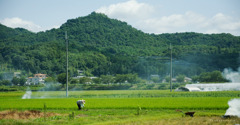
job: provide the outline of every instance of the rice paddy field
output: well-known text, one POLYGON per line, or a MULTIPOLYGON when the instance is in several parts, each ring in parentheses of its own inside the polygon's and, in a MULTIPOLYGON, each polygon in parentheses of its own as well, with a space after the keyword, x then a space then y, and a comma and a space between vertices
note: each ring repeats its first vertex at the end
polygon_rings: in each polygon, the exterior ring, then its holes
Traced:
POLYGON ((240 124, 240 119, 236 117, 232 117, 227 119, 222 118, 228 108, 228 101, 235 98, 240 98, 240 91, 203 92, 170 92, 166 90, 109 90, 107 91, 69 91, 69 95, 66 99, 66 92, 62 91, 47 91, 31 92, 31 99, 21 99, 25 92, 0 92, 0 124, 103 124, 101 125, 110 124, 152 124, 161 124, 165 125, 169 124, 173 125, 186 124, 198 125, 209 124, 223 125, 228 124, 240 124), (86 102, 84 109, 78 111, 76 101, 83 98, 86 102), (195 112, 194 117, 186 116, 184 112, 195 112))

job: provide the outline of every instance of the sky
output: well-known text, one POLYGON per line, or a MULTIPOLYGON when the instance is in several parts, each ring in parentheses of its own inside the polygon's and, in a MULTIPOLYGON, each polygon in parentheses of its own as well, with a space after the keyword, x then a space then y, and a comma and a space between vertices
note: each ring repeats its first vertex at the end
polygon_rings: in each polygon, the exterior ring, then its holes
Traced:
POLYGON ((93 12, 104 13, 110 18, 112 18, 127 22, 130 25, 146 33, 153 33, 158 34, 165 33, 188 32, 195 32, 207 34, 218 33, 230 33, 236 36, 240 36, 240 0, 0 0, 0 23, 9 27, 15 28, 18 27, 24 28, 34 32, 49 30, 53 28, 58 28, 69 19, 73 19, 78 17, 87 16, 93 12))

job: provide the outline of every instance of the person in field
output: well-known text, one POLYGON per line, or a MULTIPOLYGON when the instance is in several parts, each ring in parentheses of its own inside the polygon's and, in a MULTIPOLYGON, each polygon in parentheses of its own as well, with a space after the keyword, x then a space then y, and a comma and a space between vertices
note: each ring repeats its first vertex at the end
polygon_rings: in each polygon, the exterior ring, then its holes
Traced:
POLYGON ((80 110, 84 107, 85 101, 86 100, 81 99, 83 100, 78 100, 77 103, 79 110, 80 110))

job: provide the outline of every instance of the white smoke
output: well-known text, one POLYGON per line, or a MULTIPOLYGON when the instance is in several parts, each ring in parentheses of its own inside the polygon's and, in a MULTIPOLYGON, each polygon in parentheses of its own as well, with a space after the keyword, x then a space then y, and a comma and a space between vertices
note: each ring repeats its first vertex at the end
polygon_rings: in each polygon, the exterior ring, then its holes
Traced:
POLYGON ((30 99, 31 97, 32 92, 30 88, 28 87, 25 94, 22 96, 22 99, 30 99))
POLYGON ((199 91, 240 91, 240 68, 239 66, 238 71, 234 71, 230 68, 225 68, 223 72, 222 71, 222 75, 227 79, 230 80, 230 83, 222 83, 206 84, 207 83, 201 84, 186 84, 186 86, 185 87, 191 90, 192 89, 194 88, 195 90, 200 89, 199 91))
MULTIPOLYGON (((225 114, 225 115, 229 115, 236 116, 240 118, 240 99, 233 99, 229 101, 228 102, 229 108, 227 110, 225 114)), ((237 83, 240 83, 240 68, 239 66, 238 71, 233 71, 232 69, 228 68, 229 69, 224 69, 223 74, 224 77, 237 85, 237 83)), ((240 87, 236 87, 239 88, 240 88, 240 87)))
POLYGON ((226 112, 225 115, 229 115, 236 116, 240 118, 240 99, 233 99, 228 102, 229 107, 226 112))
POLYGON ((233 71, 233 70, 229 68, 225 68, 223 72, 223 76, 227 79, 231 81, 233 83, 240 83, 240 68, 239 66, 238 71, 233 71))
POLYGON ((189 88, 191 89, 195 88, 195 90, 198 89, 201 91, 240 91, 240 83, 215 83, 211 84, 186 84, 185 87, 189 89, 189 88))

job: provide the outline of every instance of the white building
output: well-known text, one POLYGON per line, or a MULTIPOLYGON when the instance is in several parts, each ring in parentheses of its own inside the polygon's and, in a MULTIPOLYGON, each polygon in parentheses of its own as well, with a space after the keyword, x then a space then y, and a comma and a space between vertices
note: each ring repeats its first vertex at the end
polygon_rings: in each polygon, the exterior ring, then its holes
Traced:
POLYGON ((39 73, 41 74, 34 74, 34 77, 29 77, 26 83, 26 85, 33 85, 44 84, 46 77, 47 79, 46 75, 48 74, 43 74, 39 73))

